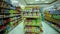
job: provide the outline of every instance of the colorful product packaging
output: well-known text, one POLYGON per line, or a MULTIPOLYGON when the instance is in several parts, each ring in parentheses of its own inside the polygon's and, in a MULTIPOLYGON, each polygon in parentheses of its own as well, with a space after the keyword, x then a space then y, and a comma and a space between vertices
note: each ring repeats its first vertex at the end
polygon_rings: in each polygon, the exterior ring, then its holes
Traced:
POLYGON ((40 25, 40 20, 38 18, 36 21, 36 25, 40 25))
POLYGON ((32 16, 32 13, 30 12, 28 12, 28 16, 32 16))
POLYGON ((8 24, 6 27, 7 32, 8 31, 10 31, 10 26, 8 24))
POLYGON ((25 16, 27 16, 27 12, 26 12, 22 14, 25 16))
POLYGON ((35 25, 36 21, 34 20, 32 20, 32 25, 35 25))
POLYGON ((3 25, 3 19, 0 19, 0 25, 3 25))
POLYGON ((13 14, 14 12, 14 10, 9 10, 9 13, 13 14))
POLYGON ((35 13, 34 11, 33 16, 36 16, 36 12, 35 13))
POLYGON ((9 22, 10 26, 12 26, 14 22, 10 22, 10 24, 9 22))

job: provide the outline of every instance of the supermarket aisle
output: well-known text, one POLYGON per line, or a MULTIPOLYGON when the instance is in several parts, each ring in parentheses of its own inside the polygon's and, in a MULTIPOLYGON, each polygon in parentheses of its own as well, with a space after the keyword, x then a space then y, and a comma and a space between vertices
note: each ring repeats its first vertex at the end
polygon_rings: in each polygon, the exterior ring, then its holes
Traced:
POLYGON ((47 24, 43 22, 42 21, 43 31, 44 31, 43 34, 60 34, 57 32, 47 24))
POLYGON ((23 22, 21 22, 17 27, 7 34, 24 34, 23 29, 23 22))
MULTIPOLYGON (((44 32, 42 33, 45 34, 58 34, 58 32, 57 32, 47 24, 43 22, 42 23, 44 32)), ((7 34, 24 34, 23 29, 23 22, 21 23, 14 29, 10 32, 7 34)))

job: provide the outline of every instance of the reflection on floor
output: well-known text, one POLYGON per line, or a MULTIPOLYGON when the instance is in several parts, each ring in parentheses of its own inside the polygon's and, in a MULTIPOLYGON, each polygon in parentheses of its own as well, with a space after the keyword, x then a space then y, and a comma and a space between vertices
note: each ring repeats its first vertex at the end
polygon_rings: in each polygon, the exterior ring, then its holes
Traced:
MULTIPOLYGON (((43 32, 44 30, 43 34, 58 34, 58 32, 57 32, 47 24, 43 22, 42 21, 43 28, 43 32)), ((23 29, 23 22, 21 23, 14 29, 10 32, 7 34, 24 34, 23 29)))

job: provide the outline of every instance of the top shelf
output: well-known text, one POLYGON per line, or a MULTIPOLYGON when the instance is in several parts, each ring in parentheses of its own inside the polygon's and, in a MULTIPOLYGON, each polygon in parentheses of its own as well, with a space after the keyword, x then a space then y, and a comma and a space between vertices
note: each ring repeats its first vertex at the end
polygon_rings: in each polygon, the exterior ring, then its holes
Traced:
POLYGON ((1 2, 7 3, 5 4, 12 6, 10 7, 14 7, 11 3, 1 0, 0 1, 1 2))

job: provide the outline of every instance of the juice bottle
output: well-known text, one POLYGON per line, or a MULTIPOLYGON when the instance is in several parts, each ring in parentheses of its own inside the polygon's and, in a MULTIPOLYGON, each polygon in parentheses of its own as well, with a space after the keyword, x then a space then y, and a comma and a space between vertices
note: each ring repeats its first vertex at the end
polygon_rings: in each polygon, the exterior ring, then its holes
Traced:
POLYGON ((27 12, 26 13, 25 11, 24 16, 27 16, 27 12))
POLYGON ((12 26, 14 22, 11 22, 9 23, 11 27, 12 27, 12 26))
POLYGON ((30 12, 28 12, 28 16, 30 16, 30 12))

